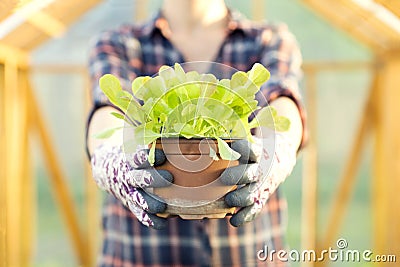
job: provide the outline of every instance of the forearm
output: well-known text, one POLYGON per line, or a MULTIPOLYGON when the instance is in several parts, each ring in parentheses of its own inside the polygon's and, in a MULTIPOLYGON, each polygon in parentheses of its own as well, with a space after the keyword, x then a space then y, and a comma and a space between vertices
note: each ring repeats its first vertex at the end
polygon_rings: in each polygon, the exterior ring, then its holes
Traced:
POLYGON ((113 128, 120 127, 124 126, 124 122, 122 120, 118 119, 111 114, 111 112, 119 112, 118 110, 110 106, 104 107, 99 109, 94 113, 88 126, 88 132, 87 143, 90 156, 96 148, 101 145, 106 143, 111 146, 118 146, 122 144, 122 136, 123 132, 122 129, 115 132, 110 138, 104 139, 100 139, 95 137, 95 135, 104 131, 105 130, 113 128))
MULTIPOLYGON (((270 102, 270 106, 274 107, 277 111, 278 115, 283 116, 289 119, 291 123, 290 128, 287 132, 282 132, 281 134, 285 135, 289 141, 290 139, 293 147, 296 151, 299 147, 302 140, 303 130, 303 126, 302 121, 299 110, 297 106, 294 101, 287 97, 280 97, 270 102)), ((265 131, 270 131, 265 129, 261 129, 256 132, 256 135, 260 137, 265 136, 269 134, 265 131)))

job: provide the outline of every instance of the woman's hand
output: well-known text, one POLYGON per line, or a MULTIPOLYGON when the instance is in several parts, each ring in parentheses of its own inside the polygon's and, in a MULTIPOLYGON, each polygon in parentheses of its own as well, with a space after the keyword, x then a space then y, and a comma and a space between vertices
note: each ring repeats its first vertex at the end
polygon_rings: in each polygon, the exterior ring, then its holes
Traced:
MULTIPOLYGON (((112 146, 102 145, 95 150, 91 159, 92 171, 93 177, 99 187, 111 194, 122 202, 137 218, 143 224, 160 230, 166 226, 166 219, 159 217, 154 214, 164 212, 166 208, 166 204, 151 194, 144 191, 144 188, 153 187, 162 187, 169 186, 173 180, 172 174, 164 170, 156 170, 149 165, 148 158, 148 149, 140 150, 132 154, 125 154, 122 150, 120 146, 112 146)), ((162 165, 166 159, 162 150, 156 150, 155 162, 155 166, 162 165)))
POLYGON ((280 133, 276 133, 268 138, 261 139, 255 137, 255 143, 251 144, 244 140, 237 141, 231 145, 233 149, 243 156, 239 159, 240 165, 228 168, 220 177, 223 184, 230 185, 238 185, 237 189, 228 193, 225 197, 225 202, 232 207, 239 207, 240 209, 231 217, 230 222, 233 226, 240 226, 247 222, 252 221, 260 212, 266 203, 269 197, 286 178, 291 173, 296 161, 296 149, 284 134, 280 133))

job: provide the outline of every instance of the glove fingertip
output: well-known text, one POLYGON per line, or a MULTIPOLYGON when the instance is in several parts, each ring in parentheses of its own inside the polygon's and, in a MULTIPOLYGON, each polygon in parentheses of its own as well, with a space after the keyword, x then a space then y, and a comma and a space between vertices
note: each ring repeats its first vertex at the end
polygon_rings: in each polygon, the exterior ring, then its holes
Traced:
POLYGON ((159 149, 155 149, 155 159, 154 166, 159 166, 165 163, 166 159, 166 157, 163 151, 164 150, 159 149))
POLYGON ((168 206, 164 203, 159 201, 155 202, 151 205, 151 208, 149 204, 149 207, 148 212, 151 214, 161 213, 165 211, 167 207, 168 206))
POLYGON ((241 226, 245 223, 241 217, 243 217, 239 215, 241 214, 237 214, 233 215, 230 219, 230 224, 235 227, 239 227, 241 226))
POLYGON ((238 200, 237 195, 232 192, 233 193, 228 193, 225 197, 225 203, 230 207, 238 207, 238 200))
POLYGON ((248 187, 244 187, 239 189, 238 189, 229 193, 225 196, 225 203, 231 207, 246 207, 253 204, 253 202, 248 193, 248 187))
POLYGON ((149 217, 152 222, 151 228, 158 230, 162 230, 165 229, 168 223, 167 219, 159 217, 153 214, 148 214, 149 217))
POLYGON ((252 214, 251 211, 252 206, 247 206, 249 207, 242 208, 239 212, 235 214, 230 218, 230 222, 232 226, 237 227, 239 227, 245 224, 246 223, 253 221, 257 214, 252 214))
POLYGON ((231 171, 230 169, 226 169, 221 175, 219 178, 220 182, 225 185, 235 185, 234 180, 232 176, 231 171))
POLYGON ((140 189, 140 192, 142 195, 147 204, 147 208, 146 211, 151 214, 161 213, 165 211, 167 207, 167 204, 157 197, 152 194, 146 192, 142 189, 140 189))
POLYGON ((233 207, 246 207, 253 204, 253 203, 246 193, 246 195, 245 196, 244 191, 240 190, 242 191, 234 191, 225 196, 225 202, 228 206, 233 207))
POLYGON ((219 178, 222 184, 223 183, 225 185, 235 185, 244 183, 241 180, 245 173, 247 165, 241 164, 241 165, 230 167, 225 170, 221 175, 219 178))

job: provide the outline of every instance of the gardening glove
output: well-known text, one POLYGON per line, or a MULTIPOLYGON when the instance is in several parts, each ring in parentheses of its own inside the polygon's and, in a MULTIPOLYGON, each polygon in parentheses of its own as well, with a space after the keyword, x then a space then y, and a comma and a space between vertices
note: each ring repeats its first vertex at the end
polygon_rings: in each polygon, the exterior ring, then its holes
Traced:
POLYGON ((266 203, 270 195, 274 193, 277 188, 291 173, 296 162, 296 150, 286 136, 280 133, 275 133, 275 138, 266 138, 262 139, 254 137, 255 142, 251 144, 246 140, 241 140, 237 141, 232 144, 232 149, 241 154, 240 163, 238 166, 230 167, 220 176, 221 182, 227 185, 238 185, 237 189, 228 193, 225 197, 225 202, 231 207, 239 207, 240 209, 231 217, 230 222, 233 226, 240 226, 247 222, 252 221, 260 212, 266 203))
MULTIPOLYGON (((158 229, 164 228, 166 224, 166 219, 158 217, 154 214, 164 212, 166 208, 166 204, 149 193, 143 190, 147 187, 164 187, 170 185, 173 180, 171 173, 165 170, 156 170, 149 165, 148 158, 148 149, 137 150, 135 153, 129 154, 124 153, 121 147, 112 147, 103 145, 96 149, 91 159, 92 173, 94 180, 101 189, 106 191, 111 194, 123 203, 137 218, 143 224, 158 229)), ((161 165, 165 162, 166 158, 162 150, 156 150, 154 167, 161 165)))

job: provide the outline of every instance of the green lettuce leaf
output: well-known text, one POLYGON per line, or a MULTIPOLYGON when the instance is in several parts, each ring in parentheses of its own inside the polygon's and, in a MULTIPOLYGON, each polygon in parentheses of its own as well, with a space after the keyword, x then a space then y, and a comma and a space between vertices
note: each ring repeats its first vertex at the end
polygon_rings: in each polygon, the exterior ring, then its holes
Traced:
POLYGON ((241 155, 237 152, 231 149, 227 143, 223 140, 221 138, 217 138, 218 146, 219 153, 222 159, 227 160, 235 160, 239 159, 241 155))
POLYGON ((270 77, 270 73, 263 65, 259 63, 255 63, 252 68, 248 73, 248 76, 251 81, 258 87, 259 87, 267 81, 270 77))
MULTIPOLYGON (((291 122, 286 118, 277 114, 276 110, 271 107, 260 108, 255 97, 260 88, 269 78, 270 74, 268 70, 257 62, 248 72, 238 71, 232 75, 230 79, 217 79, 213 74, 201 74, 195 71, 186 72, 181 65, 176 64, 172 67, 162 65, 156 77, 138 77, 132 81, 132 93, 123 90, 117 77, 109 74, 104 75, 99 81, 100 88, 111 102, 122 110, 125 116, 114 112, 113 116, 126 121, 134 126, 135 139, 139 140, 141 144, 146 145, 154 144, 155 140, 161 137, 210 138, 217 139, 220 157, 224 159, 237 159, 240 155, 231 149, 223 139, 228 138, 246 138, 251 141, 251 129, 258 127, 268 127, 280 131, 288 131, 291 122), (252 121, 248 122, 249 115, 257 111, 259 111, 252 121), (138 103, 138 99, 143 101, 143 106, 138 103)), ((115 131, 111 130, 100 135, 106 138, 115 131)), ((213 158, 217 158, 214 154, 213 158)))

